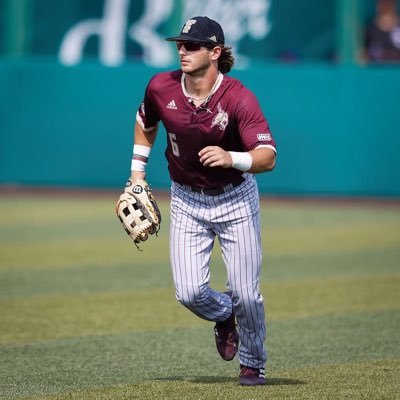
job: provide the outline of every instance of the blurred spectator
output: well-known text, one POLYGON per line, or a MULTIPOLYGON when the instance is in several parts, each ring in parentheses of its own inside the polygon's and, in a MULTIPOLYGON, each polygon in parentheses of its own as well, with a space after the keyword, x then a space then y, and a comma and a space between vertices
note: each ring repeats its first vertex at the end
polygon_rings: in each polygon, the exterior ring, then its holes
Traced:
POLYGON ((374 62, 400 62, 400 20, 396 6, 396 0, 377 0, 376 7, 376 13, 373 22, 367 27, 365 41, 367 60, 374 62))

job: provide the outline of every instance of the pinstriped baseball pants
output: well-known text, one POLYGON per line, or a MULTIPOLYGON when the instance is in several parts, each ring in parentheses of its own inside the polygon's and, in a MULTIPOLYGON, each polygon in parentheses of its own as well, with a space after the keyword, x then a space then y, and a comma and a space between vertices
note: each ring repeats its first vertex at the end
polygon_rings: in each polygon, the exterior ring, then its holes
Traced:
POLYGON ((218 322, 227 320, 234 306, 240 339, 238 356, 241 364, 256 368, 264 368, 267 356, 264 344, 266 336, 266 330, 263 298, 259 292, 259 279, 262 255, 260 228, 259 199, 257 184, 254 175, 245 174, 245 182, 220 196, 208 196, 193 192, 172 181, 171 196, 170 259, 177 300, 198 316, 206 320, 218 322), (227 269, 228 289, 232 292, 232 296, 210 289, 210 258, 216 236, 219 240, 223 259, 227 269))

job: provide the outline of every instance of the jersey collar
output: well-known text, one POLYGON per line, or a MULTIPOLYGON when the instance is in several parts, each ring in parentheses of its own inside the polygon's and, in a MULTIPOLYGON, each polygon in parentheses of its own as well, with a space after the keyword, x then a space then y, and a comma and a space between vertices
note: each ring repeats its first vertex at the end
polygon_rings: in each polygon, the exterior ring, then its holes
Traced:
MULTIPOLYGON (((211 91, 207 97, 209 99, 219 88, 223 80, 224 76, 219 70, 219 72, 212 90, 211 91)), ((182 90, 185 96, 191 98, 187 91, 184 83, 186 74, 183 71, 181 78, 181 84, 182 90)))

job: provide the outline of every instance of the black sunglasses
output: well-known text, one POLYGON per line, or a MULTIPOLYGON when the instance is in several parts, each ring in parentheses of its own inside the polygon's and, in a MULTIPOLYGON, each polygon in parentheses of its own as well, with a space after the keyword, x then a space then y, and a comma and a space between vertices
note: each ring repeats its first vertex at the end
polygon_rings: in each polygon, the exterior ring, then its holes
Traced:
POLYGON ((205 47, 209 49, 213 48, 214 46, 211 47, 210 45, 202 43, 195 42, 177 41, 176 44, 176 46, 178 50, 179 51, 182 45, 184 46, 186 51, 197 51, 201 49, 201 47, 205 47))

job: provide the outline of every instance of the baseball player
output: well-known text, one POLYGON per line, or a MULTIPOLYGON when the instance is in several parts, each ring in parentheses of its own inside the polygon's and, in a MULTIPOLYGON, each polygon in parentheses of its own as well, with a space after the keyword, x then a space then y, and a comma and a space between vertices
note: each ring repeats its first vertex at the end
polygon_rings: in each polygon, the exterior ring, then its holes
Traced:
POLYGON ((261 385, 266 383, 264 371, 267 355, 264 345, 266 333, 263 298, 259 291, 259 280, 262 257, 258 190, 254 174, 272 170, 275 166, 276 148, 269 126, 254 95, 241 82, 226 75, 234 64, 231 49, 226 47, 223 30, 217 22, 207 17, 190 18, 184 25, 179 36, 165 39, 176 43, 181 68, 175 71, 158 73, 148 82, 143 102, 139 108, 135 128, 131 182, 145 179, 145 168, 156 137, 159 121, 163 123, 168 135, 166 153, 171 181, 170 259, 177 300, 199 317, 214 322, 215 339, 218 352, 224 360, 232 360, 238 352, 240 367, 239 381, 241 385, 261 385), (228 290, 224 292, 215 291, 209 286, 210 276, 209 264, 214 241, 218 237, 227 271, 228 290))

